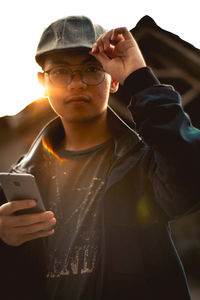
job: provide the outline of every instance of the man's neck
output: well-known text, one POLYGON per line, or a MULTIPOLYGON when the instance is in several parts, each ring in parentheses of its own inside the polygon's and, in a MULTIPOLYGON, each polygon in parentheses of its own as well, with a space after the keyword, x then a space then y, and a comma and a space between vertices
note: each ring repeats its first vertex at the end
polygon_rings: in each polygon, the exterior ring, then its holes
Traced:
POLYGON ((64 148, 67 150, 77 151, 87 149, 97 145, 103 143, 108 140, 111 136, 111 134, 108 127, 107 120, 107 113, 105 113, 91 120, 84 122, 65 122, 63 119, 62 121, 64 128, 66 136, 66 138, 64 144, 64 148))

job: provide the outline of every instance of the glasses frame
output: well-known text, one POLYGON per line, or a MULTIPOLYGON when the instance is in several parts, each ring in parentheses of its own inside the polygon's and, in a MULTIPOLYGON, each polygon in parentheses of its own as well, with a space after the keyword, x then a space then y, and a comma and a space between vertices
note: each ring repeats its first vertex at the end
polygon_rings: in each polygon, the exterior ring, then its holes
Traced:
MULTIPOLYGON (((73 70, 70 67, 61 65, 61 66, 52 67, 52 68, 46 71, 43 71, 44 75, 46 73, 48 76, 50 83, 56 87, 60 87, 60 88, 68 86, 72 81, 74 77, 74 73, 79 72, 80 74, 81 81, 85 84, 89 86, 96 86, 100 84, 104 81, 105 77, 105 72, 103 68, 102 69, 103 76, 102 77, 101 81, 95 84, 88 84, 88 83, 84 81, 83 74, 84 69, 88 68, 87 67, 87 65, 85 65, 85 68, 73 70), (69 70, 71 74, 70 81, 60 85, 58 84, 54 84, 56 83, 52 81, 51 76, 51 72, 53 69, 60 68, 58 67, 63 68, 61 67, 65 68, 69 70)), ((76 65, 71 65, 74 66, 78 66, 76 65)), ((89 68, 90 65, 88 65, 89 68)), ((95 66, 93 65, 92 65, 91 66, 95 66)))

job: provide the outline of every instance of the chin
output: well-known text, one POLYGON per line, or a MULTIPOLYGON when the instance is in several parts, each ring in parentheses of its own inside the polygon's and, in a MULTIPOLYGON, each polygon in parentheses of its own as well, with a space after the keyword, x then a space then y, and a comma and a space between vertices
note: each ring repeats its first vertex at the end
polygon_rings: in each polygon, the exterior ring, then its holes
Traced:
POLYGON ((82 116, 78 115, 80 116, 61 116, 62 120, 66 123, 82 123, 90 121, 90 120, 94 118, 90 118, 89 116, 82 116))
POLYGON ((100 119, 98 118, 102 117, 102 114, 92 115, 83 115, 81 116, 80 114, 76 116, 61 116, 62 120, 66 123, 82 124, 86 123, 95 122, 95 120, 100 119))

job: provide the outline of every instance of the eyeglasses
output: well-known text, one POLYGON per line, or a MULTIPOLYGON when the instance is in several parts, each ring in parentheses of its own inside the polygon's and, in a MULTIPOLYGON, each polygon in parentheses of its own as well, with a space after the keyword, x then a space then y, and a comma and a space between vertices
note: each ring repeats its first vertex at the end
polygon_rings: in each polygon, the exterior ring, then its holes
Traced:
POLYGON ((73 79, 74 75, 75 72, 79 72, 80 74, 81 81, 86 84, 92 86, 99 85, 104 80, 105 76, 105 72, 101 66, 92 64, 88 65, 88 64, 81 69, 72 71, 69 67, 65 66, 59 66, 43 72, 48 74, 50 82, 55 86, 58 87, 65 87, 70 84, 73 79))

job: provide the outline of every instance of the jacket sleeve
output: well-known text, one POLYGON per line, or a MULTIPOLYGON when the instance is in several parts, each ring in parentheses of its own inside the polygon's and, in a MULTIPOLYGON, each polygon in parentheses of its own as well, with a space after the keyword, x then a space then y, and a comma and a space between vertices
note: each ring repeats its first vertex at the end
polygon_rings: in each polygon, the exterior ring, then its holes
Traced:
POLYGON ((168 216, 170 220, 195 211, 199 209, 200 199, 200 192, 198 175, 200 171, 200 131, 192 125, 189 117, 182 108, 180 95, 170 86, 162 85, 149 68, 142 68, 129 75, 124 84, 127 94, 131 100, 129 106, 131 113, 136 124, 136 129, 139 134, 147 145, 152 153, 152 162, 149 174, 152 182, 155 194, 156 200, 168 216))

